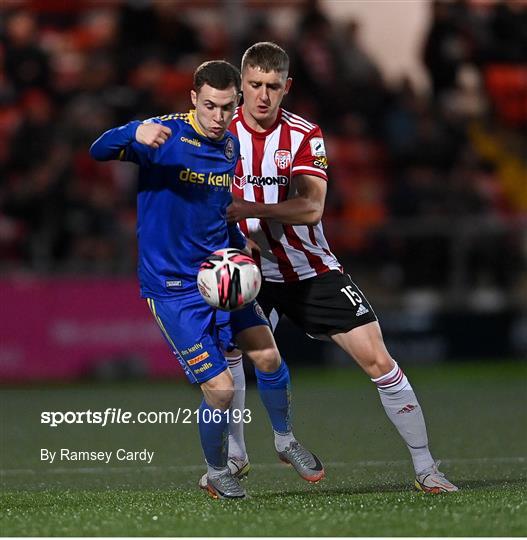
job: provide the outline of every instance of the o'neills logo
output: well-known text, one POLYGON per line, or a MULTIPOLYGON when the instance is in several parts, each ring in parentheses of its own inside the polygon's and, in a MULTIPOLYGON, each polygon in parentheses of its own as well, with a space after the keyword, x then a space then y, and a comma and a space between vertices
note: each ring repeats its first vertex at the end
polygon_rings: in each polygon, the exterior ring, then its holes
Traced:
POLYGON ((283 175, 277 176, 257 176, 255 175, 237 176, 235 174, 233 182, 235 186, 241 189, 247 184, 261 187, 268 186, 286 186, 289 182, 289 178, 283 175))

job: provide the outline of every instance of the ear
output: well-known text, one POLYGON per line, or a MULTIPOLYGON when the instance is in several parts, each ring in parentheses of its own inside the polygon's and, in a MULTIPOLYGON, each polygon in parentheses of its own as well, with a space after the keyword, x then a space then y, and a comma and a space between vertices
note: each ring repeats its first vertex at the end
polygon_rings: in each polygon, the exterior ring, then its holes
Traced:
POLYGON ((291 87, 292 83, 292 78, 290 77, 288 77, 286 81, 284 93, 284 95, 287 95, 291 87))
POLYGON ((195 90, 193 88, 190 92, 191 98, 192 103, 195 108, 197 104, 197 94, 195 90))

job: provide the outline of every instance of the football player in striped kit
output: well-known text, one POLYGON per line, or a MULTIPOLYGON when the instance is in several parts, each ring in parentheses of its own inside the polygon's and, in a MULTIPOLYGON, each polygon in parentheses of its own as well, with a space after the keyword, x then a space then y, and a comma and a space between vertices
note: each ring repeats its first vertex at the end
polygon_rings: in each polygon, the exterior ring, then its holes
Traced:
MULTIPOLYGON (((289 61, 286 52, 274 43, 263 42, 252 45, 245 53, 242 60, 242 87, 244 102, 236 111, 229 130, 239 138, 241 158, 236 167, 233 189, 234 200, 226 212, 230 222, 238 222, 241 229, 257 246, 253 253, 261 268, 264 280, 258 300, 274 328, 284 314, 312 337, 332 340, 356 361, 377 387, 383 407, 409 449, 416 474, 415 485, 418 490, 435 493, 456 491, 457 487, 447 480, 429 451, 427 433, 422 410, 408 379, 386 349, 377 317, 363 293, 345 272, 331 251, 324 236, 321 220, 325 203, 328 164, 322 132, 318 126, 281 108, 282 99, 289 91, 292 80, 288 77, 289 61)), ((238 430, 230 433, 230 455, 247 461, 242 432, 238 430)), ((235 380, 242 381, 241 365, 231 367, 235 380)), ((243 393, 237 391, 237 399, 242 399, 243 393)))

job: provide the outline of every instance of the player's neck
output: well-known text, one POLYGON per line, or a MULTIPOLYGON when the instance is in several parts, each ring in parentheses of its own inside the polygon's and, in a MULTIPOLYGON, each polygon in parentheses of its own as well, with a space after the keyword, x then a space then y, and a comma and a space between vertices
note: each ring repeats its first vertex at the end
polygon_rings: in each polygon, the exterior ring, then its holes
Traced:
POLYGON ((205 131, 201 125, 197 117, 195 109, 191 109, 189 112, 189 120, 190 124, 198 134, 204 137, 206 137, 205 131))
POLYGON ((264 132, 270 129, 275 123, 278 116, 279 108, 276 113, 273 117, 263 120, 258 120, 253 117, 247 110, 243 105, 242 107, 242 111, 245 122, 250 128, 257 132, 264 132))

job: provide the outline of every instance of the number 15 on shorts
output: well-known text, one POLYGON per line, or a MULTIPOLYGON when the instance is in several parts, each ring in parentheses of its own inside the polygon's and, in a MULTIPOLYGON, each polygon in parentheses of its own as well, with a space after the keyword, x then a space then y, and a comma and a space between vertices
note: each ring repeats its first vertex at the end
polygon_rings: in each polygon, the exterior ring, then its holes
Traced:
POLYGON ((353 289, 351 285, 348 285, 348 286, 341 288, 340 291, 345 294, 347 298, 351 301, 354 307, 358 304, 362 304, 362 297, 355 291, 353 289))

